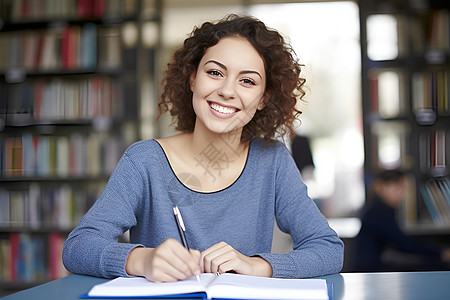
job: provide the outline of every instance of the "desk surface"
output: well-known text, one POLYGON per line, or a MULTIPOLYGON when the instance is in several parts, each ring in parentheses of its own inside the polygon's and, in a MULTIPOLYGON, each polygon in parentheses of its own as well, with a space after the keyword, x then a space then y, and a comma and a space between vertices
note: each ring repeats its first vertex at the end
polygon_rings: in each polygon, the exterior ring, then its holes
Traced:
MULTIPOLYGON (((391 300, 404 299, 412 300, 419 299, 430 299, 437 300, 450 298, 450 271, 437 272, 367 273, 344 273, 320 277, 327 280, 328 283, 333 283, 334 289, 334 300, 348 300, 353 299, 357 300, 382 299, 387 299, 391 300)), ((79 299, 80 295, 85 293, 94 285, 106 281, 105 279, 78 275, 71 275, 64 278, 46 283, 36 287, 29 289, 1 298, 3 300, 31 299, 35 300, 48 299, 79 299)))

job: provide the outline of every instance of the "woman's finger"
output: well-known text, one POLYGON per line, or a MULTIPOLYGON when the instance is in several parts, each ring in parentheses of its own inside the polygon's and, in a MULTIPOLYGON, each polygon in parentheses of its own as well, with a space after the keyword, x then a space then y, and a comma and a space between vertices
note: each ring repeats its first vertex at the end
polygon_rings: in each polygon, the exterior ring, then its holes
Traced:
POLYGON ((225 262, 229 256, 224 256, 228 253, 235 251, 231 246, 223 242, 216 244, 206 250, 202 254, 202 261, 201 265, 203 266, 203 270, 208 273, 214 273, 218 272, 218 266, 225 262))
POLYGON ((196 250, 190 252, 179 243, 178 241, 169 239, 164 242, 154 249, 148 261, 148 266, 145 277, 154 281, 174 281, 184 279, 195 274, 198 274, 200 269, 199 264, 199 259, 200 253, 196 250))

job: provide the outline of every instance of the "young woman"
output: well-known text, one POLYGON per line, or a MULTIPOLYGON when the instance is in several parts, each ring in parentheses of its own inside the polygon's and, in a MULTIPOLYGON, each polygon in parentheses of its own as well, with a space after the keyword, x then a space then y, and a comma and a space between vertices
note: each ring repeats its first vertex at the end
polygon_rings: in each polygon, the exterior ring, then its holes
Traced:
POLYGON ((63 259, 66 268, 71 272, 104 277, 127 276, 141 276, 156 282, 180 280, 201 272, 224 272, 231 271, 241 274, 287 278, 299 278, 317 276, 340 272, 343 260, 343 244, 310 199, 291 155, 283 144, 272 139, 278 134, 292 134, 295 120, 300 113, 295 107, 297 100, 302 97, 304 80, 300 76, 300 67, 292 50, 277 31, 268 28, 260 21, 253 18, 231 15, 216 23, 207 22, 194 30, 174 56, 165 75, 160 105, 161 113, 171 112, 180 134, 166 138, 138 142, 127 149, 112 175, 103 193, 68 238, 64 246, 63 259), (289 233, 293 239, 293 251, 283 254, 270 253, 275 218, 282 231, 289 233), (172 210, 174 204, 179 205, 186 227, 186 235, 191 251, 182 246, 172 210), (130 228, 130 243, 118 243, 118 237, 130 228))

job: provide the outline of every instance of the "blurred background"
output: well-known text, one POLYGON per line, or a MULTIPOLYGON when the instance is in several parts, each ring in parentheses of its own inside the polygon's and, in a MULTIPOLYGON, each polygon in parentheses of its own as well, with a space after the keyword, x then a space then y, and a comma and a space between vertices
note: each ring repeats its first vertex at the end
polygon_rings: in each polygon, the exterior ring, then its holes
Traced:
MULTIPOLYGON (((67 275, 59 260, 64 239, 99 195, 124 150, 135 141, 172 135, 174 131, 167 116, 155 121, 161 77, 173 52, 196 26, 219 19, 231 13, 252 15, 279 31, 293 47, 302 65, 307 89, 304 102, 299 102, 301 124, 297 129, 298 143, 285 142, 297 160, 311 155, 307 163, 299 166, 310 196, 347 245, 344 271, 353 271, 351 249, 363 223, 360 213, 368 201, 375 175, 384 170, 402 170, 405 174, 405 191, 401 205, 395 208, 396 221, 402 233, 420 243, 428 243, 444 248, 450 246, 450 186, 449 182, 450 128, 449 92, 450 44, 449 4, 444 0, 281 1, 259 0, 186 1, 176 0, 0 0, 0 295, 28 287, 67 275)), ((290 237, 276 230, 272 251, 285 252, 291 248, 290 237)))

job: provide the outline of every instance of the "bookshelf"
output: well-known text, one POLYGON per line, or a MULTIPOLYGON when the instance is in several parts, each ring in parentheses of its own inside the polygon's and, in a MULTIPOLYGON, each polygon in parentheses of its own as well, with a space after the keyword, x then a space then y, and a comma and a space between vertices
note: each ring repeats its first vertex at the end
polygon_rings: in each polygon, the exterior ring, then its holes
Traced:
POLYGON ((426 236, 437 236, 440 240, 450 232, 450 97, 449 93, 450 79, 450 2, 440 0, 390 1, 360 0, 359 4, 360 10, 362 66, 362 88, 365 146, 365 172, 369 179, 377 171, 381 169, 400 168, 408 172, 408 190, 406 199, 399 215, 402 226, 408 233, 426 236))
POLYGON ((61 262, 62 246, 68 233, 77 225, 83 215, 97 199, 126 147, 140 138, 140 114, 142 78, 156 80, 156 66, 158 55, 158 38, 152 37, 156 42, 151 45, 143 45, 141 34, 142 24, 152 24, 153 28, 160 26, 160 1, 119 0, 0 0, 0 295, 61 277, 67 274, 61 262), (150 66, 143 67, 142 62, 150 66))

